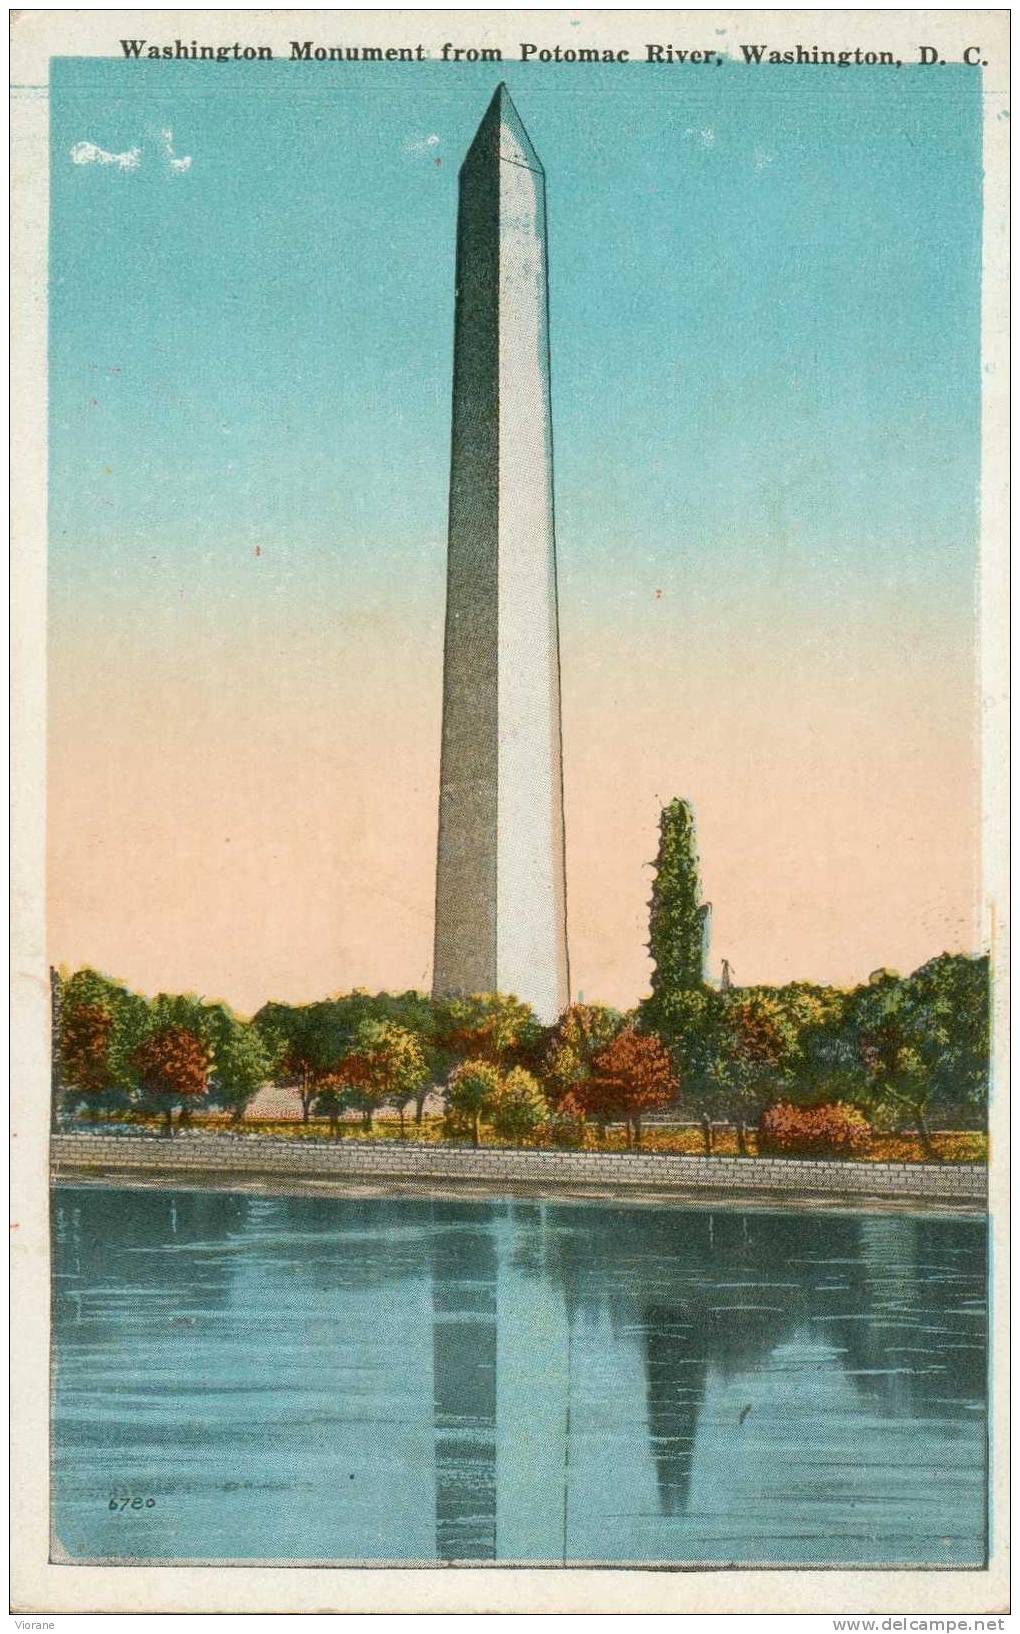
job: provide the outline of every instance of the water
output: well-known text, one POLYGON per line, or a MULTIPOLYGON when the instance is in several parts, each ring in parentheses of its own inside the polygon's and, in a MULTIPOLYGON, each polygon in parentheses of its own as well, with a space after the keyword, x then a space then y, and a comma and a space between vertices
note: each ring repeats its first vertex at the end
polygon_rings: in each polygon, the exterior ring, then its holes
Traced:
POLYGON ((985 1558, 985 1223, 964 1217, 687 1210, 523 1201, 464 1202, 61 1186, 55 1192, 54 1558, 330 1561, 527 1561, 978 1566, 985 1558))

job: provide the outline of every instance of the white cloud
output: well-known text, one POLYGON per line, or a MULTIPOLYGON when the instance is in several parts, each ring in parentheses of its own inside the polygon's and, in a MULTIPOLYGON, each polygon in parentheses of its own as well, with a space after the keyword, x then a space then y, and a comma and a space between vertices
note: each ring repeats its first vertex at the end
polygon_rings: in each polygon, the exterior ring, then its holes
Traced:
POLYGON ((405 143, 405 151, 409 153, 427 153, 435 149, 440 143, 440 136, 434 132, 423 137, 419 136, 409 137, 405 143))
POLYGON ((178 173, 182 173, 190 169, 192 162, 191 156, 185 156, 177 157, 174 152, 173 143, 173 130, 166 127, 161 133, 165 156, 168 160, 171 170, 178 173))
MULTIPOLYGON (((73 163, 83 166, 92 164, 113 165, 125 170, 139 169, 142 159, 142 148, 134 147, 119 153, 109 152, 93 142, 83 141, 75 144, 70 150, 70 157, 73 163)), ((173 144, 173 132, 171 128, 163 128, 159 133, 162 153, 172 172, 183 173, 189 170, 192 164, 192 156, 176 156, 173 144)))
POLYGON ((83 141, 75 144, 70 150, 70 156, 73 163, 80 165, 98 164, 103 165, 113 164, 124 170, 138 169, 141 162, 141 149, 133 148, 120 153, 108 152, 93 142, 83 141))

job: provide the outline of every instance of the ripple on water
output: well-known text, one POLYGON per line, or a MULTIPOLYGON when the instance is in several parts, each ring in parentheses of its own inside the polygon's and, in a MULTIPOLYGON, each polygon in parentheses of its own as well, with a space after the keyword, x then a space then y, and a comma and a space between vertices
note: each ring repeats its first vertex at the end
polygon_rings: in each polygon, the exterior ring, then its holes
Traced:
POLYGON ((985 1235, 980 1222, 960 1218, 689 1211, 524 1201, 443 1203, 415 1198, 258 1197, 241 1193, 61 1186, 55 1191, 54 1527, 57 1551, 73 1559, 407 1561, 496 1560, 905 1566, 981 1564, 985 1548, 985 1235))

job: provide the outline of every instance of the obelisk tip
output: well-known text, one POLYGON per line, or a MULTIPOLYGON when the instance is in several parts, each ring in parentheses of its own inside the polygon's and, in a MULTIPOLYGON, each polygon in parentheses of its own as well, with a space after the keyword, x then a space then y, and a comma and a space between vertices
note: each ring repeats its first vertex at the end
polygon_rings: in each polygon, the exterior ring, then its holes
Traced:
POLYGON ((475 159, 487 155, 491 158, 519 164, 540 174, 544 174, 543 168, 510 95, 506 82, 500 81, 497 86, 489 103, 464 162, 466 167, 475 159))

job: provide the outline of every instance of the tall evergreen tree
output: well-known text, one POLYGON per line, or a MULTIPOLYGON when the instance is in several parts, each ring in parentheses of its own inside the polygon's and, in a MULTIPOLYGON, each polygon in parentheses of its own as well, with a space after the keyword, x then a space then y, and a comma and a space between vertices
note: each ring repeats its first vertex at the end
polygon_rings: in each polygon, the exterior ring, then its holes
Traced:
POLYGON ((660 821, 660 836, 650 908, 649 949, 653 961, 652 988, 654 997, 661 1000, 681 991, 698 988, 704 981, 708 905, 699 902, 701 889, 693 812, 688 802, 676 798, 663 809, 660 821))

